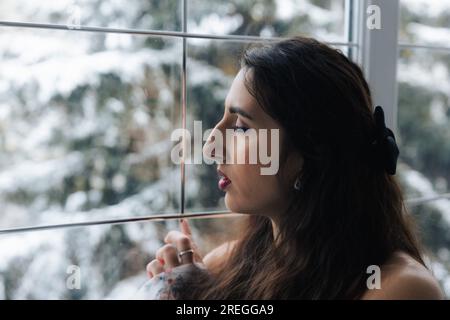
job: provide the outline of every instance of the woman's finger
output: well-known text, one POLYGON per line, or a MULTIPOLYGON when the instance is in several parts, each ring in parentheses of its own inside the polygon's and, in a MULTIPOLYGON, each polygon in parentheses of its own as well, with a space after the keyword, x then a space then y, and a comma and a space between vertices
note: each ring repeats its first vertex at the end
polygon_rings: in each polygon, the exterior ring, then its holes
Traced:
POLYGON ((179 257, 182 265, 183 264, 192 264, 194 261, 194 253, 193 249, 187 249, 185 250, 181 250, 179 253, 179 257))
POLYGON ((185 234, 179 231, 173 230, 168 233, 165 239, 165 242, 175 245, 178 250, 180 260, 182 264, 193 263, 194 259, 194 251, 195 253, 194 245, 189 237, 185 234))
POLYGON ((146 269, 149 278, 152 278, 158 274, 163 272, 164 270, 163 266, 160 261, 159 261, 156 259, 153 260, 147 264, 146 269))
POLYGON ((185 234, 181 232, 176 230, 171 230, 173 231, 169 231, 164 240, 165 243, 171 244, 175 246, 179 249, 181 244, 185 250, 185 247, 190 248, 191 246, 191 239, 185 234))
POLYGON ((167 235, 164 240, 166 243, 170 243, 176 247, 180 253, 187 250, 193 250, 193 252, 187 252, 181 255, 180 259, 182 263, 192 263, 193 261, 198 262, 202 262, 202 258, 198 252, 198 248, 189 236, 182 232, 175 230, 171 230, 167 235))
POLYGON ((166 237, 166 241, 177 247, 178 251, 179 257, 182 264, 193 263, 194 259, 194 254, 193 245, 190 238, 186 235, 181 232, 177 231, 170 231, 166 237))
POLYGON ((173 268, 180 265, 178 257, 178 251, 176 247, 171 244, 167 244, 162 247, 156 252, 156 258, 158 259, 162 259, 164 262, 164 267, 169 268, 173 268))
POLYGON ((191 245, 193 250, 194 250, 194 261, 201 263, 202 261, 203 260, 199 250, 196 244, 192 239, 192 232, 189 223, 187 219, 180 219, 180 228, 181 232, 189 237, 191 241, 191 245))
POLYGON ((188 237, 192 238, 192 232, 189 224, 187 220, 185 219, 180 219, 180 228, 181 232, 188 236, 188 237))

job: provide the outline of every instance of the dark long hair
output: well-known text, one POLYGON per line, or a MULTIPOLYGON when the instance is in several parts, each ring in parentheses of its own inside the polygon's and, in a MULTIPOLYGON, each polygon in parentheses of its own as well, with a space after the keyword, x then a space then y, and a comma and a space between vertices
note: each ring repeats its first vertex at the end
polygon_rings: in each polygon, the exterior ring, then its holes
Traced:
POLYGON ((366 289, 367 269, 371 264, 381 266, 394 252, 402 251, 424 264, 402 196, 402 192, 396 178, 386 173, 369 147, 376 134, 370 90, 360 68, 340 51, 310 38, 296 37, 284 41, 251 47, 242 56, 242 67, 252 72, 246 83, 247 88, 267 114, 280 123, 287 136, 282 146, 282 161, 290 150, 297 150, 303 158, 303 165, 298 173, 302 190, 289 189, 290 206, 280 219, 278 239, 273 239, 272 224, 268 217, 253 215, 248 217, 248 221, 229 258, 219 269, 212 271, 214 276, 210 281, 202 284, 196 294, 197 298, 212 299, 356 299, 361 297, 366 289))

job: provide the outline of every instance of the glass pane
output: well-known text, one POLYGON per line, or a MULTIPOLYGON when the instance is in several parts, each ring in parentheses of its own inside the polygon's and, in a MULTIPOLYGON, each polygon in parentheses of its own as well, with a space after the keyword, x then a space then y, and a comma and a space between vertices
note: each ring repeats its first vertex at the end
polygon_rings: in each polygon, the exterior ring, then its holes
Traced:
POLYGON ((0 20, 41 23, 51 23, 72 26, 80 25, 87 26, 165 30, 181 30, 181 0, 149 0, 145 1, 137 0, 116 0, 112 1, 102 0, 57 0, 59 1, 47 0, 36 1, 30 0, 2 0, 0 4, 0 20))
POLYGON ((450 37, 450 1, 448 0, 433 1, 425 0, 401 0, 400 40, 407 43, 448 46, 450 37))
MULTIPOLYGON (((401 50, 398 75, 399 81, 399 98, 398 121, 401 165, 400 176, 407 198, 412 198, 435 195, 449 192, 450 178, 450 54, 443 54, 428 50, 401 50)), ((412 207, 412 211, 418 220, 426 246, 431 249, 432 258, 435 258, 438 265, 440 279, 447 289, 448 296, 450 296, 450 224, 450 199, 443 199, 434 201, 418 206, 412 207)))
POLYGON ((182 48, 180 39, 163 39, 138 36, 11 28, 0 28, 0 202, 2 206, 0 228, 17 226, 101 219, 179 211, 180 168, 170 160, 171 143, 170 136, 174 128, 180 126, 180 83, 182 48))
MULTIPOLYGON (((187 128, 193 133, 194 121, 201 121, 202 136, 206 130, 213 128, 223 115, 224 101, 235 75, 239 71, 238 62, 239 54, 247 44, 243 43, 216 41, 198 40, 188 39, 188 82, 188 107, 187 128)), ((224 194, 218 187, 218 178, 215 164, 208 165, 203 161, 199 164, 186 164, 186 181, 188 193, 186 195, 186 206, 188 210, 206 210, 210 209, 221 210, 226 210, 224 203, 224 194)))
MULTIPOLYGON (((216 40, 188 39, 187 82, 187 98, 188 102, 187 119, 187 127, 191 134, 191 138, 195 140, 194 121, 201 121, 201 137, 207 129, 212 129, 223 116, 225 99, 231 86, 233 80, 240 68, 239 60, 243 52, 251 43, 216 40)), ((207 164, 202 158, 200 163, 194 165, 194 148, 192 148, 191 164, 186 164, 186 207, 188 211, 221 210, 226 210, 224 203, 224 194, 218 187, 218 177, 215 164, 207 164)), ((337 47, 345 53, 348 47, 337 47)))
POLYGON ((210 0, 190 0, 188 8, 188 31, 193 33, 246 35, 270 37, 277 36, 307 35, 317 37, 322 40, 331 41, 346 41, 345 28, 345 0, 305 0, 301 1, 291 0, 266 0, 262 1, 250 0, 234 0, 230 1, 210 0))
MULTIPOLYGON (((145 268, 147 263, 154 259, 156 250, 165 244, 163 240, 168 231, 177 228, 177 221, 135 223, 120 225, 92 226, 93 227, 53 230, 9 235, 0 235, 0 299, 133 299, 139 289, 147 279, 145 268)), ((234 218, 223 218, 221 219, 190 220, 194 238, 203 255, 223 242, 233 239, 235 226, 239 221, 234 218), (221 225, 223 229, 205 227, 205 222, 215 220, 215 226, 221 225)))

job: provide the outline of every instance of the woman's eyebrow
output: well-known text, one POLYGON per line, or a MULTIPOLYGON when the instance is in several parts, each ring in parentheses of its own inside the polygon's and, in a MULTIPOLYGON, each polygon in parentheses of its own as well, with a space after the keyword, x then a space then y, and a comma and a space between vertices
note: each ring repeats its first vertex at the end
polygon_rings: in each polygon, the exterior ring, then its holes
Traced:
POLYGON ((232 114, 239 114, 246 118, 250 119, 248 120, 253 120, 253 117, 248 113, 241 108, 236 106, 230 106, 229 108, 229 112, 232 114))

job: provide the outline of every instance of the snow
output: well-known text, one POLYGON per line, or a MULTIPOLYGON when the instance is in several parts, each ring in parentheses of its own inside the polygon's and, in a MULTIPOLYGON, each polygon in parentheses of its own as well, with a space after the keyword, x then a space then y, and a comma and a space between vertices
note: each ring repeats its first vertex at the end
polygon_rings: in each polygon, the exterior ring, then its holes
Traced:
MULTIPOLYGON (((446 94, 450 98, 450 80, 449 69, 444 63, 436 61, 430 67, 423 63, 418 59, 407 63, 403 62, 399 62, 398 81, 425 88, 431 92, 446 94)), ((428 57, 428 63, 429 61, 429 55, 428 57)))
POLYGON ((108 300, 136 300, 138 297, 139 288, 141 288, 148 279, 145 273, 143 273, 136 276, 128 278, 117 283, 116 287, 103 299, 108 300))
MULTIPOLYGON (((14 293, 13 299, 60 299, 70 294, 70 290, 66 287, 66 280, 69 275, 66 271, 68 266, 74 263, 67 254, 70 250, 67 240, 75 242, 77 251, 84 254, 80 255, 78 263, 81 271, 81 285, 83 290, 88 290, 88 299, 112 298, 123 299, 132 299, 145 280, 145 272, 126 279, 117 283, 109 295, 103 296, 98 279, 98 270, 93 263, 95 258, 91 249, 97 245, 105 233, 109 231, 112 226, 96 226, 91 228, 78 229, 56 230, 2 236, 2 246, 0 246, 0 270, 4 270, 9 266, 18 263, 18 259, 22 259, 21 266, 23 273, 19 286, 14 293)), ((153 252, 161 245, 150 236, 156 233, 153 224, 141 223, 125 226, 127 233, 133 240, 141 242, 148 252, 153 252)), ((3 283, 0 276, 0 285, 3 283)), ((0 295, 4 292, 0 291, 0 295)))
POLYGON ((228 76, 224 76, 222 72, 218 68, 211 66, 202 66, 202 63, 194 60, 190 60, 188 66, 188 70, 189 80, 190 86, 194 87, 203 85, 207 83, 221 83, 219 84, 227 83, 231 83, 234 77, 228 76))
POLYGON ((81 171, 83 167, 83 155, 79 152, 73 152, 61 158, 57 159, 51 159, 40 162, 32 161, 24 161, 19 164, 11 166, 0 171, 0 194, 4 194, 12 192, 19 189, 31 191, 35 193, 44 193, 53 187, 60 185, 65 176, 74 172, 81 171))
MULTIPOLYGON (((51 140, 53 136, 53 130, 57 128, 60 124, 61 114, 55 110, 49 109, 44 112, 39 119, 37 124, 29 131, 25 139, 17 139, 16 144, 21 144, 21 148, 30 151, 34 150, 40 152, 39 147, 45 146, 51 140)), ((46 156, 42 154, 38 156, 35 152, 35 160, 37 156, 41 158, 46 156)))
MULTIPOLYGON (((85 25, 122 28, 139 28, 139 26, 142 4, 139 0, 111 0, 107 1, 89 0, 63 0, 53 1, 49 0, 41 1, 17 0, 2 0, 0 4, 0 20, 18 21, 22 21, 42 23, 51 23, 67 25, 72 25, 79 20, 81 25, 85 25)), ((141 19, 142 22, 151 23, 153 17, 149 15, 141 19)), ((169 0, 173 2, 177 0, 169 0)))
MULTIPOLYGON (((427 197, 438 196, 438 193, 434 190, 433 186, 429 180, 425 176, 419 172, 415 170, 410 169, 405 171, 403 175, 408 186, 413 187, 420 195, 420 197, 427 197)), ((450 199, 440 199, 429 202, 429 205, 432 206, 441 212, 444 219, 448 224, 450 229, 450 199)))
POLYGON ((144 66, 154 67, 163 63, 172 63, 179 60, 179 48, 175 47, 170 51, 165 51, 163 55, 160 51, 145 49, 136 52, 126 53, 119 51, 106 51, 94 53, 87 55, 85 54, 57 57, 36 63, 26 65, 21 61, 17 59, 10 61, 2 67, 0 75, 2 80, 14 86, 22 86, 30 81, 36 83, 39 89, 37 98, 39 103, 43 104, 54 96, 56 92, 66 97, 81 83, 94 87, 98 85, 99 78, 98 75, 110 73, 119 74, 123 81, 128 82, 138 82, 142 79, 144 66), (47 76, 42 77, 43 73, 47 76))
POLYGON ((67 212, 75 212, 82 209, 82 208, 86 203, 88 200, 88 196, 86 192, 82 191, 78 191, 69 195, 66 201, 65 210, 67 212))
MULTIPOLYGON (((330 10, 328 10, 312 4, 308 1, 304 0, 278 0, 275 2, 276 10, 276 19, 290 20, 303 15, 307 15, 314 27, 312 30, 314 36, 329 41, 342 41, 344 37, 333 30, 329 30, 330 25, 337 29, 343 22, 343 18, 344 14, 343 9, 343 1, 334 1, 330 10)), ((188 25, 188 31, 193 33, 222 35, 231 34, 241 26, 243 22, 243 17, 239 14, 220 14, 216 12, 210 12, 204 13, 198 21, 189 18, 188 25)), ((250 12, 252 16, 255 20, 261 20, 265 9, 261 4, 255 3, 250 12)), ((269 37, 274 36, 287 36, 276 34, 273 28, 269 25, 260 32, 259 36, 269 37)), ((209 42, 213 40, 195 39, 189 39, 190 43, 194 45, 199 45, 205 42, 209 42)), ((258 36, 258 34, 248 34, 254 36, 258 36)), ((227 11, 233 11, 228 9, 227 11)))
POLYGON ((413 12, 419 16, 425 16, 436 17, 445 13, 450 13, 450 2, 446 0, 401 0, 402 6, 413 12))
MULTIPOLYGON (((322 26, 330 23, 331 22, 338 22, 342 20, 342 11, 336 10, 327 10, 312 4, 308 1, 304 0, 278 0, 276 3, 276 13, 278 18, 283 20, 287 20, 291 19, 300 14, 307 14, 312 21, 315 26, 322 26)), ((336 1, 334 2, 343 3, 340 1, 336 1)), ((339 8, 336 5, 334 9, 339 8)))
POLYGON ((425 45, 443 45, 448 46, 450 41, 450 28, 442 28, 429 26, 417 23, 409 23, 407 27, 407 31, 411 34, 417 39, 416 42, 425 45))
MULTIPOLYGON (((90 180, 92 189, 88 191, 76 191, 67 196, 65 203, 57 204, 51 199, 53 191, 62 188, 66 177, 83 176, 87 159, 85 154, 50 144, 59 129, 65 142, 101 134, 103 146, 115 147, 120 141, 122 133, 114 120, 128 111, 123 101, 112 97, 105 101, 106 113, 98 113, 96 92, 88 92, 80 103, 80 119, 69 119, 64 111, 49 103, 56 95, 66 100, 79 86, 98 87, 101 74, 113 74, 132 87, 131 100, 135 106, 131 114, 132 124, 143 129, 148 138, 139 152, 131 153, 123 159, 124 166, 139 165, 155 158, 161 165, 171 147, 167 132, 174 126, 162 112, 156 119, 150 119, 142 104, 149 92, 142 90, 147 71, 152 71, 152 90, 159 94, 160 108, 171 108, 175 102, 171 87, 165 82, 161 65, 181 65, 181 40, 169 40, 163 51, 141 47, 144 37, 109 34, 103 39, 96 34, 77 33, 58 31, 2 28, 0 35, 0 57, 2 61, 0 71, 0 128, 5 130, 3 147, 9 152, 0 156, 0 199, 3 213, 0 218, 0 226, 4 228, 20 226, 79 222, 147 215, 155 213, 175 212, 168 203, 175 202, 167 196, 172 194, 177 200, 180 177, 180 168, 161 167, 159 179, 114 205, 106 206, 100 203, 105 182, 103 176, 91 175, 90 180), (20 192, 34 196, 31 205, 10 202, 8 196, 20 192), (100 205, 92 209, 82 210, 87 202, 100 205)), ((83 276, 81 297, 88 299, 108 297, 126 298, 128 291, 131 297, 143 282, 138 276, 114 282, 110 296, 105 289, 104 278, 114 277, 97 266, 96 250, 104 251, 99 242, 111 229, 112 225, 1 235, 0 258, 0 297, 4 297, 8 289, 10 299, 57 299, 77 296, 66 288, 67 267, 74 263, 79 265, 83 276), (15 289, 5 287, 5 276, 13 277, 15 289)), ((17 20, 50 22, 46 19, 51 13, 63 12, 72 4, 68 1, 55 2, 3 1, 0 6, 12 10, 0 10, 0 18, 16 16, 17 20)), ((157 229, 153 223, 134 223, 123 226, 127 237, 140 248, 139 254, 154 253, 162 244, 156 239, 157 229)), ((103 14, 110 15, 123 1, 102 3, 100 10, 103 14)), ((113 188, 120 191, 126 182, 123 174, 116 174, 113 179, 113 188)), ((97 155, 94 150, 96 172, 102 172, 107 166, 101 155, 97 155)), ((120 265, 119 257, 112 256, 113 262, 120 265)))
POLYGON ((447 125, 446 106, 441 100, 434 99, 436 100, 433 100, 430 106, 430 115, 432 120, 436 125, 445 126, 447 125))
MULTIPOLYGON (((343 40, 343 34, 336 33, 337 30, 333 30, 344 23, 344 6, 342 1, 334 1, 331 10, 328 10, 315 5, 306 0, 278 0, 276 3, 276 17, 282 20, 289 20, 301 15, 307 15, 314 27, 312 31, 313 32, 313 36, 319 39, 334 42, 338 42, 343 40), (326 28, 330 25, 334 26, 332 30, 326 28)), ((299 32, 303 32, 300 29, 299 32)))
POLYGON ((216 13, 212 13, 203 17, 198 25, 195 21, 190 21, 188 28, 189 32, 193 33, 216 34, 228 34, 232 32, 238 28, 243 22, 243 18, 239 15, 227 16, 220 16, 216 13))

